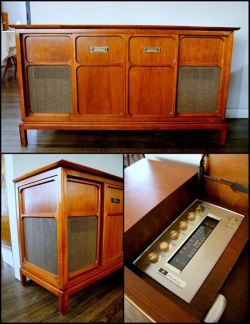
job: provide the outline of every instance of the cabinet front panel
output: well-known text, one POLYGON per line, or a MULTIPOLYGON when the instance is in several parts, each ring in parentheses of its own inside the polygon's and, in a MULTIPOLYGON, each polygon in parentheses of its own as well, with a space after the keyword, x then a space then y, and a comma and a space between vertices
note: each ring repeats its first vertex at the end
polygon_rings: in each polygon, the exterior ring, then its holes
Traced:
POLYGON ((118 64, 122 63, 124 55, 123 52, 123 41, 121 37, 95 37, 81 36, 76 38, 76 51, 77 61, 81 64, 95 64, 99 65, 103 64, 107 65, 118 64))
POLYGON ((30 215, 34 214, 49 213, 54 214, 57 209, 57 190, 55 181, 49 181, 51 182, 46 182, 38 184, 30 185, 29 187, 22 189, 21 193, 22 201, 22 213, 25 214, 30 214, 30 215))
POLYGON ((106 186, 104 196, 105 204, 104 202, 105 208, 104 212, 103 233, 103 240, 102 259, 102 263, 104 264, 113 259, 122 255, 123 243, 123 189, 117 188, 110 186, 106 186))
POLYGON ((97 185, 82 181, 80 182, 68 180, 67 186, 68 206, 68 215, 77 215, 77 213, 81 214, 83 213, 87 215, 95 215, 98 213, 100 206, 100 198, 99 200, 100 192, 100 187, 97 185))
POLYGON ((131 37, 129 44, 129 54, 131 64, 144 65, 157 65, 161 64, 164 65, 168 65, 174 64, 176 57, 177 47, 175 38, 171 37, 131 37))
POLYGON ((25 38, 26 58, 28 62, 43 62, 56 63, 58 62, 63 63, 67 63, 70 59, 70 48, 71 42, 69 37, 57 35, 58 36, 29 36, 25 38))
POLYGON ((174 105, 174 68, 168 67, 132 67, 129 71, 129 115, 154 116, 169 117, 173 111, 174 105))
POLYGON ((98 262, 97 257, 97 245, 98 235, 97 237, 98 229, 98 224, 97 217, 93 216, 90 217, 87 216, 83 217, 68 217, 68 269, 69 273, 71 273, 86 267, 87 266, 95 264, 98 262))
POLYGON ((25 255, 25 259, 30 263, 36 266, 48 271, 54 275, 58 273, 57 245, 57 224, 55 218, 47 218, 43 217, 39 218, 35 217, 28 217, 23 219, 24 233, 25 255))
POLYGON ((71 113, 72 109, 72 91, 71 68, 68 66, 28 66, 28 83, 29 89, 30 109, 31 113, 48 113, 52 114, 65 113, 71 113))
POLYGON ((220 65, 222 60, 223 38, 219 37, 180 37, 180 50, 179 65, 192 64, 194 63, 198 65, 201 64, 209 64, 220 65))
POLYGON ((79 67, 77 71, 78 105, 78 110, 81 115, 90 115, 99 116, 97 115, 122 116, 124 113, 125 88, 124 73, 124 69, 121 67, 79 67))
POLYGON ((216 113, 218 104, 218 96, 220 81, 220 68, 216 67, 181 67, 179 70, 178 82, 177 105, 177 114, 202 113, 216 113))

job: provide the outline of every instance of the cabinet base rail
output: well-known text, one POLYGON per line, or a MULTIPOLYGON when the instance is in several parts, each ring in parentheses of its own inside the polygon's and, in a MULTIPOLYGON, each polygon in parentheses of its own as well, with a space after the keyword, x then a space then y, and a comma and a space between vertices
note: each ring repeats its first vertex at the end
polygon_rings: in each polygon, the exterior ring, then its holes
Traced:
POLYGON ((19 125, 20 141, 22 146, 27 146, 28 144, 27 130, 81 130, 79 131, 87 130, 91 131, 96 130, 100 131, 101 130, 115 130, 119 131, 126 130, 124 131, 135 130, 160 130, 164 131, 173 130, 177 131, 184 130, 219 130, 220 133, 219 142, 223 146, 226 142, 227 129, 227 125, 225 122, 211 123, 195 123, 185 122, 171 123, 163 122, 165 123, 139 122, 141 123, 136 122, 124 123, 118 123, 114 122, 106 123, 96 122, 67 123, 48 123, 50 122, 42 123, 30 123, 24 122, 19 125))

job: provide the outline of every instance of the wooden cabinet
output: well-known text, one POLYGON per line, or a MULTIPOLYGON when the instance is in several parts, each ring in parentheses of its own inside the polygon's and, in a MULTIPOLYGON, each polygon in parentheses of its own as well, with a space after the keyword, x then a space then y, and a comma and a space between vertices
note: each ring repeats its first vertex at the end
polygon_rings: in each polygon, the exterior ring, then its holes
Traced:
POLYGON ((27 145, 27 129, 119 130, 203 130, 212 129, 220 131, 220 143, 225 143, 227 126, 224 119, 228 92, 234 31, 240 28, 227 27, 148 26, 47 26, 17 25, 16 30, 17 54, 22 122, 20 126, 21 145, 27 145))
MULTIPOLYGON (((248 295, 247 285, 241 284, 247 273, 246 263, 244 269, 239 269, 238 259, 243 251, 247 247, 248 235, 248 194, 245 189, 248 185, 248 154, 210 154, 205 159, 205 173, 202 187, 199 186, 198 177, 198 168, 178 163, 162 162, 143 159, 126 168, 124 173, 125 189, 124 234, 124 261, 125 265, 124 288, 125 297, 152 322, 177 323, 184 322, 197 323, 202 321, 219 293, 225 294, 231 305, 225 309, 226 317, 237 319, 239 305, 244 305, 248 295), (184 301, 152 279, 132 264, 147 247, 197 198, 210 202, 225 208, 239 213, 245 216, 240 226, 190 303, 184 301), (242 287, 242 292, 236 293, 230 285, 233 281, 233 287, 242 287), (233 274, 233 280, 231 280, 231 274, 233 274)), ((247 313, 241 314, 238 319, 247 318, 247 313)), ((193 272, 193 280, 197 280, 193 272)))
POLYGON ((122 248, 123 218, 123 194, 122 179, 118 177, 80 165, 62 160, 15 179, 19 204, 19 232, 21 260, 21 267, 20 271, 23 285, 27 276, 59 297, 59 304, 60 310, 64 315, 68 310, 68 299, 72 294, 123 266, 122 248))

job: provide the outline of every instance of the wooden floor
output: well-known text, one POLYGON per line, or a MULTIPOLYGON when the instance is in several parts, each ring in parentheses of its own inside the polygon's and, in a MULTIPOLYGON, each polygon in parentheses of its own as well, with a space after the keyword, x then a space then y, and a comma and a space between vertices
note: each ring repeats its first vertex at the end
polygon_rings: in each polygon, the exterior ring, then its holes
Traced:
POLYGON ((27 287, 22 287, 19 281, 14 278, 14 272, 13 268, 2 262, 1 313, 1 322, 6 323, 10 322, 15 323, 45 322, 52 323, 65 323, 69 322, 80 323, 96 322, 103 323, 111 322, 116 323, 123 323, 123 270, 120 270, 96 283, 89 287, 84 289, 70 298, 69 313, 65 316, 61 315, 58 311, 57 297, 47 290, 32 282, 27 285, 27 287))
POLYGON ((28 137, 29 144, 26 148, 20 146, 18 126, 21 121, 19 109, 19 102, 17 80, 13 78, 10 71, 5 80, 1 82, 2 94, 2 152, 6 153, 19 152, 23 153, 28 152, 78 153, 82 152, 89 153, 93 152, 100 153, 157 153, 199 153, 203 152, 216 153, 248 153, 248 119, 232 119, 228 120, 229 127, 227 144, 223 146, 218 143, 218 131, 112 131, 44 131, 28 130, 28 137))

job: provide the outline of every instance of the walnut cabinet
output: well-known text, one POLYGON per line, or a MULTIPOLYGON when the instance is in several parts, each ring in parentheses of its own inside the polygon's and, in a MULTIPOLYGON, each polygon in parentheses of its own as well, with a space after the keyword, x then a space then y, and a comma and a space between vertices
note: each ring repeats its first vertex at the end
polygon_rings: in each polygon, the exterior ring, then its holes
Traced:
POLYGON ((103 277, 122 267, 123 263, 122 250, 123 216, 123 186, 121 178, 99 171, 73 163, 62 160, 32 172, 14 180, 16 185, 19 204, 19 231, 21 262, 21 280, 24 285, 27 276, 59 297, 59 309, 64 315, 68 310, 68 297, 103 277))
POLYGON ((17 56, 21 112, 20 136, 22 145, 27 145, 27 129, 104 130, 205 130, 212 129, 220 131, 220 144, 225 143, 227 126, 225 120, 234 31, 240 28, 228 27, 151 26, 100 26, 82 25, 78 26, 48 25, 16 25, 17 56))

